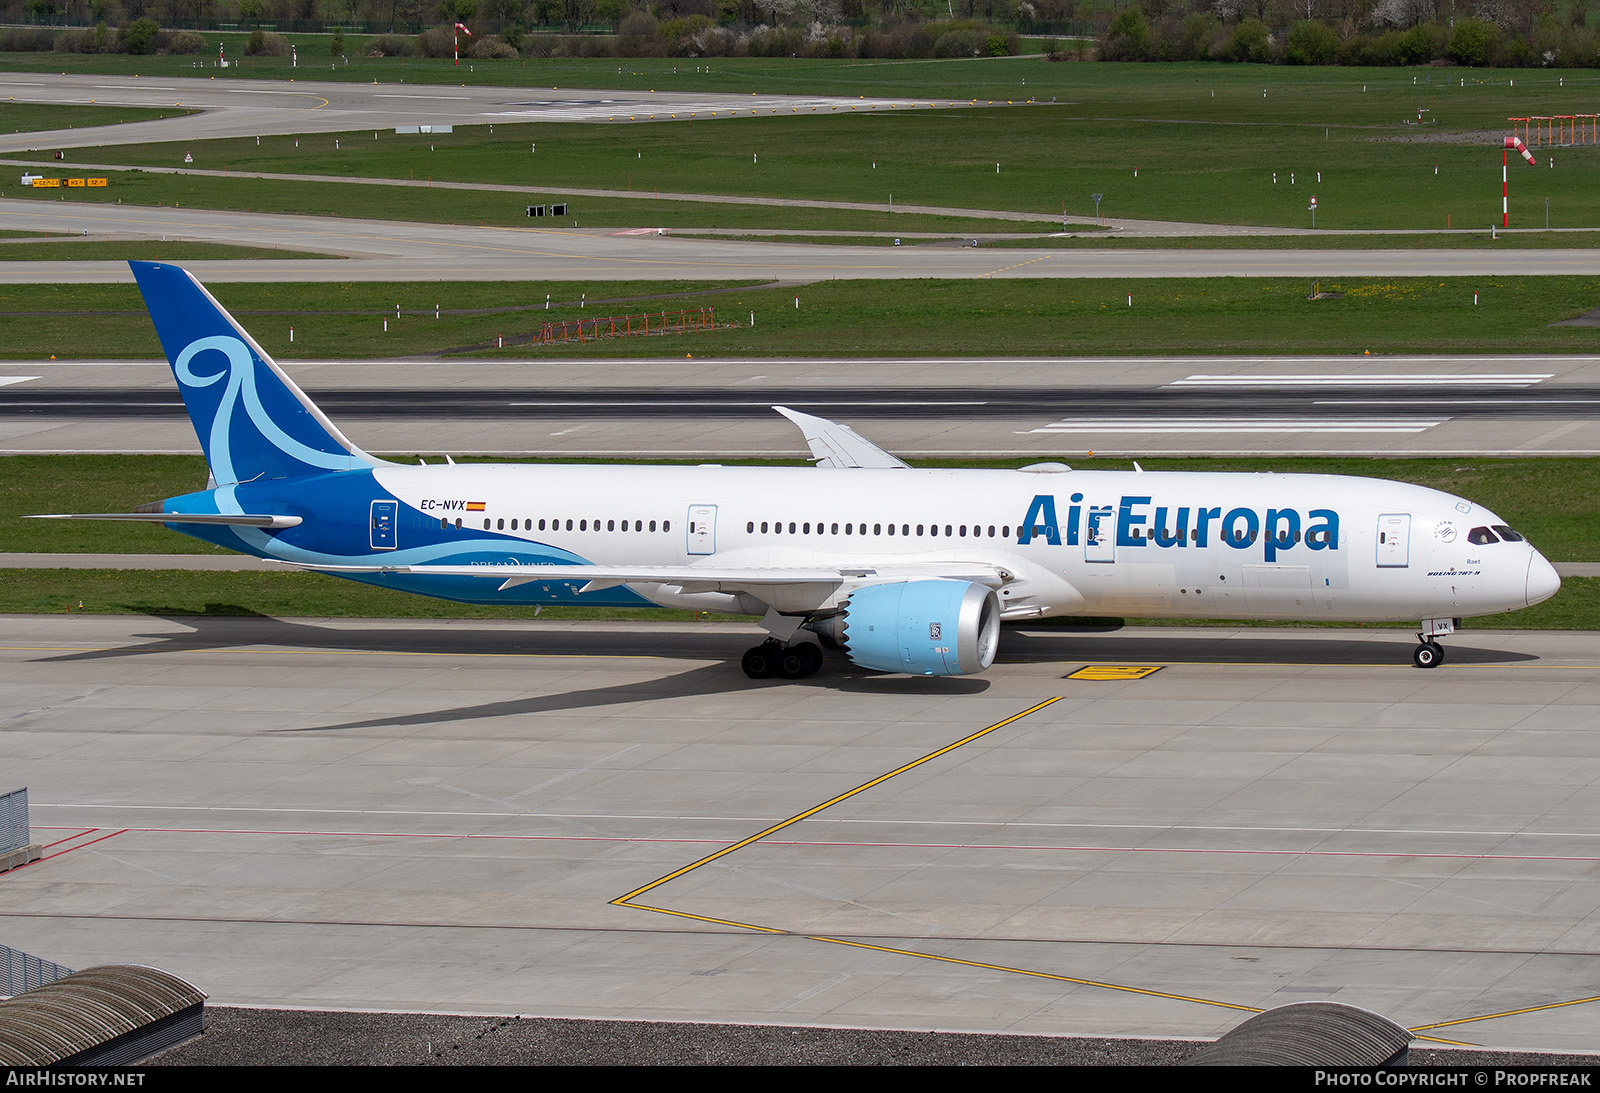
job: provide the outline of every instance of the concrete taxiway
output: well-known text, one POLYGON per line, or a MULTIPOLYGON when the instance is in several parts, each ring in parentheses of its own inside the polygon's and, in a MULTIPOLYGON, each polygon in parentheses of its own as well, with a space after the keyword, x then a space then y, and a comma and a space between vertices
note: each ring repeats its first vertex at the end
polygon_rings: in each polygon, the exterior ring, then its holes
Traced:
POLYGON ((738 625, 0 617, 7 782, 28 785, 42 860, 0 879, 7 943, 73 967, 127 959, 165 967, 202 985, 217 1003, 1055 1033, 1214 1036, 1257 1008, 1313 997, 1356 1002, 1441 1040, 1521 1048, 1591 1048, 1600 968, 1600 826, 1590 805, 1600 784, 1600 635, 1464 631, 1438 670, 1412 669, 1406 632, 1259 629, 1007 630, 999 664, 979 678, 923 679, 862 673, 836 661, 804 683, 747 681, 735 660, 754 635, 738 625))
POLYGON ((64 105, 103 105, 161 108, 180 107, 197 113, 152 121, 0 135, 0 154, 50 149, 278 134, 332 132, 426 125, 436 127, 503 122, 629 122, 738 116, 966 107, 981 104, 976 100, 747 94, 672 90, 673 74, 664 70, 661 91, 624 91, 563 88, 549 85, 524 87, 318 81, 308 63, 306 80, 262 80, 238 78, 202 68, 194 78, 147 78, 92 74, 0 73, 0 95, 13 102, 64 105))
MULTIPOLYGON (((203 282, 742 280, 749 279, 801 283, 830 279, 1267 277, 1600 275, 1600 253, 1588 248, 1477 251, 1402 249, 1346 250, 1000 250, 964 247, 869 247, 781 242, 755 242, 630 232, 651 227, 647 205, 639 210, 640 223, 579 228, 587 220, 580 205, 570 207, 575 226, 541 228, 413 224, 392 221, 9 199, 0 201, 0 218, 17 228, 33 231, 226 242, 332 252, 344 259, 250 259, 183 262, 203 282)), ((0 284, 131 282, 124 262, 63 260, 0 262, 0 284)), ((519 214, 527 194, 506 193, 507 211, 519 214)), ((716 224, 715 206, 708 206, 706 224, 716 224)))

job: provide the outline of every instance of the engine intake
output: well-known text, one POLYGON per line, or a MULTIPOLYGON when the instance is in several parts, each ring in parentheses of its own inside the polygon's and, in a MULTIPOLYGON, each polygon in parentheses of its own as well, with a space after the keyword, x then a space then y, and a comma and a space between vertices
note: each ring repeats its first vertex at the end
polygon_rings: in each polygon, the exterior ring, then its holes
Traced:
POLYGON ((972 582, 932 579, 869 586, 852 593, 834 622, 834 636, 844 647, 852 662, 874 670, 929 675, 961 675, 981 672, 992 664, 998 646, 1000 611, 995 591, 972 582))

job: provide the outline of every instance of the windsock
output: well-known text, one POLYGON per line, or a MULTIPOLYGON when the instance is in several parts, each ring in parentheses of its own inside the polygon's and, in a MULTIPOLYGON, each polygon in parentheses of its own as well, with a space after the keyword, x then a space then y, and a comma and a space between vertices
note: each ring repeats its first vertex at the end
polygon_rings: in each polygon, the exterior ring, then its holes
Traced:
POLYGON ((1520 138, 1512 136, 1506 137, 1504 147, 1507 149, 1515 148, 1521 155, 1529 165, 1536 165, 1536 160, 1520 138))
POLYGON ((1508 175, 1507 168, 1507 152, 1514 147, 1529 165, 1536 165, 1536 161, 1520 138, 1514 136, 1504 137, 1504 148, 1502 158, 1502 227, 1509 227, 1508 175))

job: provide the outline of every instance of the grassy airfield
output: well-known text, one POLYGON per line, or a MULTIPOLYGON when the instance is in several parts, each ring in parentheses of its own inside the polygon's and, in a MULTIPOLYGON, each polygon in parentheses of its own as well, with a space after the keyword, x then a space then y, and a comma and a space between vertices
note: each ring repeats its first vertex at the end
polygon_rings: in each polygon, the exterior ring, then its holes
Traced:
MULTIPOLYGON (((742 59, 700 64, 657 60, 645 70, 575 61, 531 61, 526 71, 480 63, 449 82, 485 82, 496 72, 533 88, 599 86, 684 91, 777 91, 997 102, 1003 105, 833 114, 738 112, 738 116, 617 125, 530 123, 461 127, 451 134, 407 135, 369 131, 280 137, 73 149, 69 161, 130 166, 179 166, 188 151, 199 168, 396 180, 434 180, 563 188, 837 200, 970 207, 1083 218, 1094 215, 1094 192, 1109 217, 1310 227, 1309 196, 1318 196, 1320 229, 1485 229, 1500 218, 1499 145, 1510 116, 1574 114, 1600 89, 1600 75, 1584 70, 1536 71, 1272 68, 1218 64, 1138 65, 1052 63, 1026 57, 988 61, 936 61, 870 65, 821 61, 742 59)), ((1600 191, 1585 182, 1600 159, 1600 146, 1592 141, 1539 154, 1538 168, 1517 163, 1512 177, 1513 225, 1542 228, 1547 197, 1552 227, 1600 226, 1600 191)), ((449 63, 362 58, 349 67, 381 82, 452 76, 449 63)), ((222 207, 275 207, 236 180, 212 192, 170 190, 164 201, 222 207)), ((674 215, 650 220, 642 198, 610 209, 585 208, 585 225, 685 224, 674 215)), ((512 223, 523 214, 514 194, 453 215, 467 222, 512 223)), ((438 217, 441 210, 390 209, 363 194, 342 215, 383 207, 387 215, 438 217)), ((65 195, 70 200, 164 200, 141 184, 137 191, 65 195)), ((724 224, 719 211, 700 209, 696 227, 761 227, 744 217, 724 224)), ((228 74, 267 74, 267 62, 228 74)), ((299 78, 324 78, 308 64, 299 78)))
MULTIPOLYGON (((1343 296, 1311 300, 1309 281, 1280 278, 1222 278, 825 281, 797 288, 734 282, 622 282, 218 284, 211 289, 268 351, 285 359, 348 359, 427 355, 514 358, 740 356, 1092 355, 1482 352, 1593 352, 1600 347, 1600 328, 1550 325, 1600 307, 1600 277, 1494 277, 1490 278, 1345 278, 1320 282, 1324 292, 1343 296), (544 322, 706 307, 718 309, 715 331, 540 347, 517 342, 544 322)), ((0 358, 160 356, 160 347, 133 285, 0 286, 0 358)))
MULTIPOLYGON (((198 168, 400 182, 423 181, 526 186, 572 202, 585 226, 781 227, 889 230, 888 225, 837 217, 821 222, 802 213, 755 222, 747 210, 728 220, 715 208, 659 208, 655 192, 890 204, 977 208, 1092 221, 1098 192, 1105 217, 1310 228, 1309 197, 1318 197, 1318 229, 1486 229, 1500 220, 1499 138, 1516 106, 1474 107, 1453 124, 1415 124, 1396 103, 1385 123, 1340 121, 1321 126, 1262 120, 1236 103, 1237 120, 1228 121, 1190 99, 1152 106, 1159 120, 1104 106, 1032 105, 831 115, 745 116, 629 125, 524 123, 463 127, 450 134, 401 135, 373 130, 253 139, 72 149, 70 160, 100 165, 177 167, 188 152, 198 168), (612 191, 605 208, 567 193, 579 189, 612 191)), ((245 179, 131 178, 119 173, 106 191, 68 193, 65 199, 305 211, 526 225, 519 194, 481 194, 461 208, 440 211, 438 195, 397 192, 375 201, 380 186, 282 191, 287 204, 245 179)), ((1587 183, 1600 161, 1600 144, 1538 151, 1538 168, 1517 162, 1511 179, 1514 227, 1542 227, 1548 198, 1551 227, 1600 226, 1600 190, 1587 183)), ((901 230, 947 230, 895 214, 901 230)), ((992 221, 977 229, 950 225, 953 232, 1005 229, 992 221)), ((39 200, 60 200, 61 192, 23 193, 39 200)))

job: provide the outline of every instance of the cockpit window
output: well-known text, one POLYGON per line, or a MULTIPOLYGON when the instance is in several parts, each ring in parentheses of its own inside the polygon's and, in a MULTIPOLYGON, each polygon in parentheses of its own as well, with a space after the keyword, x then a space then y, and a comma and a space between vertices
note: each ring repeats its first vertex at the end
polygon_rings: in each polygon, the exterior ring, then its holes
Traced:
POLYGON ((1479 527, 1472 528, 1467 537, 1470 544, 1477 545, 1493 544, 1499 541, 1495 534, 1488 527, 1479 527))
POLYGON ((1498 533, 1503 540, 1509 542, 1518 542, 1525 541, 1525 537, 1510 527, 1502 525, 1494 525, 1493 530, 1498 533))

